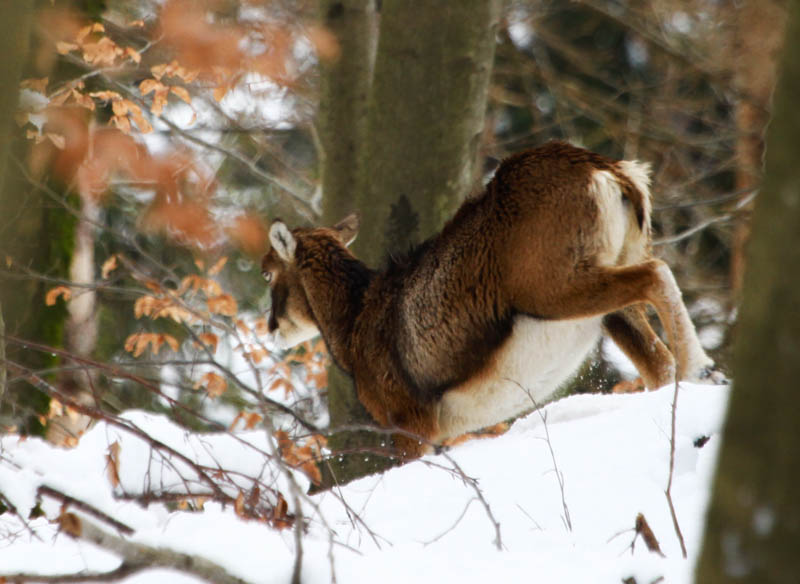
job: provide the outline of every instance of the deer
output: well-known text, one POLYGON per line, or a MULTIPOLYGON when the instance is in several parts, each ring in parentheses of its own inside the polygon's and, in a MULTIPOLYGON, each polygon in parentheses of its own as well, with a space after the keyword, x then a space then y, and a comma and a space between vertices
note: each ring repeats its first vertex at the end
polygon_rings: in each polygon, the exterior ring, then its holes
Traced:
POLYGON ((269 225, 269 249, 262 261, 262 273, 270 287, 271 303, 267 329, 281 346, 288 348, 321 334, 332 360, 352 377, 358 398, 379 426, 397 430, 392 440, 400 458, 412 459, 431 452, 448 439, 518 417, 539 407, 573 376, 605 332, 633 362, 648 390, 685 380, 717 379, 714 362, 702 347, 670 267, 651 253, 650 165, 637 161, 615 160, 564 142, 552 142, 505 158, 480 194, 467 199, 441 231, 403 257, 391 259, 383 270, 369 268, 348 250, 359 229, 359 214, 350 214, 332 227, 290 228, 278 218, 269 225), (670 349, 652 329, 645 308, 654 307, 670 349))

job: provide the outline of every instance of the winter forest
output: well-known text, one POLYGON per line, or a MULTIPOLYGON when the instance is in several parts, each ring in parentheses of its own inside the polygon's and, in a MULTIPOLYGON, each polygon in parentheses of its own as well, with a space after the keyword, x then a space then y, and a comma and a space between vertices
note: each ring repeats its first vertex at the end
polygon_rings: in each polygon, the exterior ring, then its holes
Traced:
MULTIPOLYGON (((785 0, 10 0, 0 8, 0 301, 0 582, 222 583, 507 582, 650 584, 789 583, 800 581, 800 395, 800 176, 800 2, 785 0), (280 307, 261 268, 276 218, 290 227, 332 226, 355 210, 361 217, 351 252, 373 270, 404 257, 441 229, 463 203, 480 194, 504 158, 558 139, 609 157, 649 163, 652 174, 652 255, 671 267, 703 349, 716 361, 718 377, 646 389, 636 365, 606 336, 548 402, 532 401, 524 416, 450 439, 416 460, 403 460, 391 446, 399 434, 377 426, 320 336, 285 349, 271 332, 270 315, 280 307)), ((668 330, 650 310, 650 323, 666 342, 668 330)))

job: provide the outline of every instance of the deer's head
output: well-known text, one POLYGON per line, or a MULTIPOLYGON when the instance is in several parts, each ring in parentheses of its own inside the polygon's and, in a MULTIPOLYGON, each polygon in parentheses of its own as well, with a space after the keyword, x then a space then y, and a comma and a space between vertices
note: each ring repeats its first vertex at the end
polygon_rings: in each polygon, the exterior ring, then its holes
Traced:
POLYGON ((314 300, 324 297, 331 284, 331 276, 335 272, 330 265, 343 251, 349 255, 345 248, 355 240, 359 225, 359 216, 352 213, 331 228, 297 228, 290 230, 281 220, 275 220, 269 229, 270 251, 262 258, 262 274, 271 289, 271 310, 268 322, 268 329, 282 348, 292 347, 319 334, 319 319, 328 318, 325 305, 315 305, 314 300))

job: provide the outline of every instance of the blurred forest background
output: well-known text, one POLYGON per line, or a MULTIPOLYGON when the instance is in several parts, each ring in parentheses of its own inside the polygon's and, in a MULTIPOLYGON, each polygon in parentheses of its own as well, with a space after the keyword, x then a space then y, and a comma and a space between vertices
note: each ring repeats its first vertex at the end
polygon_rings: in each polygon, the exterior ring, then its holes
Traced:
MULTIPOLYGON (((292 225, 330 223, 358 208, 365 219, 355 252, 375 267, 434 233, 470 193, 479 190, 503 156, 555 139, 564 139, 607 155, 650 161, 653 169, 655 252, 672 266, 705 346, 725 368, 728 363, 742 277, 750 213, 760 185, 764 138, 787 15, 784 1, 742 2, 732 0, 566 1, 470 0, 456 3, 355 0, 120 0, 44 1, 10 7, 4 23, 3 122, 14 131, 3 135, 3 195, 0 204, 1 328, 0 425, 7 431, 46 436, 58 444, 73 445, 94 418, 109 419, 132 407, 165 413, 189 429, 211 431, 264 424, 287 439, 285 452, 304 448, 300 464, 314 458, 309 435, 325 427, 364 419, 344 376, 328 367, 321 341, 281 354, 265 335, 269 293, 259 273, 259 258, 266 250, 265 225, 278 216, 292 225)), ((632 372, 617 370, 604 344, 572 385, 571 391, 608 391, 632 372)))

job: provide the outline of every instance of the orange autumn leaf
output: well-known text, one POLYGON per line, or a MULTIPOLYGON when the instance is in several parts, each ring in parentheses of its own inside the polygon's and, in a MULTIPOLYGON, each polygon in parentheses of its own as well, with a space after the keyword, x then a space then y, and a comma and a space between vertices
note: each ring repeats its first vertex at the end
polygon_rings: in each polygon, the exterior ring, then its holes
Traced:
POLYGON ((134 304, 134 314, 136 318, 147 316, 153 319, 162 318, 169 318, 179 323, 184 322, 190 322, 193 318, 190 311, 176 304, 174 299, 167 297, 158 298, 153 296, 146 295, 137 299, 134 304))
POLYGON ((191 103, 191 97, 188 91, 183 87, 175 86, 170 87, 170 92, 177 96, 186 103, 189 104, 191 103))
POLYGON ((203 292, 208 298, 218 297, 222 295, 222 289, 220 285, 213 280, 194 274, 190 274, 181 280, 181 285, 175 294, 181 296, 190 290, 194 292, 203 292))
POLYGON ((201 377, 192 387, 196 390, 204 387, 210 397, 220 397, 227 389, 227 384, 224 378, 222 378, 219 374, 212 372, 208 372, 201 377))
POLYGON ((208 274, 212 276, 219 274, 227 262, 228 258, 226 256, 222 256, 208 271, 208 274))
POLYGON ((64 55, 70 52, 79 48, 77 44, 72 43, 63 41, 56 42, 56 49, 58 53, 64 55))
POLYGON ((245 421, 245 429, 251 430, 259 423, 263 420, 263 416, 255 412, 252 412, 246 416, 245 421))
POLYGON ((112 254, 102 265, 101 270, 101 275, 102 279, 108 279, 109 275, 113 271, 118 267, 117 256, 116 254, 112 254))
POLYGON ((288 465, 292 467, 300 470, 307 475, 310 480, 316 484, 321 482, 321 473, 317 463, 321 456, 321 437, 316 437, 312 440, 308 439, 302 447, 294 443, 285 431, 279 430, 275 434, 281 456, 288 465))
POLYGON ((310 42, 312 43, 318 56, 323 60, 328 61, 334 61, 339 58, 341 51, 341 47, 335 34, 329 29, 324 26, 313 25, 306 28, 305 33, 310 42))
POLYGON ((75 538, 81 537, 82 529, 82 523, 80 518, 76 514, 69 512, 62 512, 57 519, 57 521, 60 530, 75 538))
POLYGON ((207 303, 209 311, 215 314, 219 314, 225 316, 235 316, 237 312, 238 308, 236 301, 230 294, 223 294, 209 298, 208 298, 207 303))
POLYGON ((198 333, 198 338, 202 345, 199 342, 194 344, 199 348, 203 348, 202 344, 203 345, 207 346, 212 353, 216 352, 219 340, 217 335, 213 333, 198 333))
POLYGON ((236 515, 242 518, 246 518, 247 516, 244 507, 244 492, 240 491, 234 503, 234 508, 236 515))
POLYGON ((134 63, 139 64, 141 61, 141 54, 137 51, 131 47, 126 47, 124 50, 124 54, 131 59, 134 63))
POLYGON ((227 236, 241 249, 247 253, 254 256, 259 256, 265 252, 267 247, 267 231, 259 218, 249 215, 242 215, 234 219, 232 225, 226 229, 227 236))
POLYGON ((120 483, 119 467, 120 461, 119 456, 121 448, 120 442, 116 441, 109 446, 106 456, 107 470, 109 481, 114 488, 118 487, 120 483))
POLYGON ((32 78, 26 79, 21 81, 20 86, 21 89, 28 89, 44 94, 49 83, 49 77, 45 77, 43 78, 32 78))
POLYGON ((265 336, 269 334, 268 322, 265 318, 261 317, 255 321, 255 331, 257 335, 261 336, 265 336))
POLYGON ((146 349, 150 347, 153 354, 158 354, 162 346, 165 344, 170 347, 173 351, 178 351, 180 347, 179 342, 172 336, 167 334, 138 332, 131 335, 126 339, 124 347, 126 351, 132 353, 134 357, 138 357, 143 354, 146 349))
POLYGON ((54 306, 56 303, 59 297, 63 298, 65 302, 70 300, 71 296, 71 290, 65 286, 61 285, 53 288, 49 290, 46 294, 45 298, 45 302, 46 306, 54 306))

